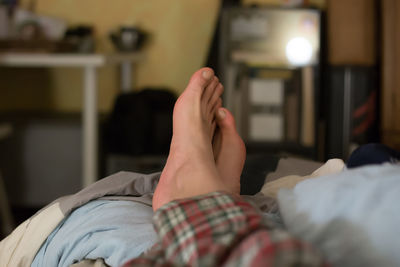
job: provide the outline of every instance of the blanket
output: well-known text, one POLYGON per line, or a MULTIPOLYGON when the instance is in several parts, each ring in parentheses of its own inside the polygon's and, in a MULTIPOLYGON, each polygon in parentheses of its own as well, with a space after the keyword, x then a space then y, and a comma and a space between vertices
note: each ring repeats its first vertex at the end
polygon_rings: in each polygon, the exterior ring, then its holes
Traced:
POLYGON ((124 172, 120 172, 97 182, 75 194, 59 198, 45 207, 16 228, 9 236, 0 242, 0 266, 30 266, 37 253, 50 234, 76 209, 84 205, 93 200, 104 198, 116 200, 134 201, 151 207, 152 194, 159 178, 160 173, 148 174, 150 175, 124 172))
MULTIPOLYGON (((20 225, 6 238, 0 242, 0 267, 8 266, 119 266, 127 260, 136 257, 149 248, 158 240, 152 227, 152 211, 151 202, 153 193, 161 173, 148 174, 148 175, 130 172, 121 172, 105 178, 95 183, 75 194, 59 198, 38 212, 32 217, 20 225)), ((257 194, 253 196, 242 196, 261 212, 263 211, 271 227, 278 227, 281 223, 280 218, 273 213, 277 211, 276 200, 257 194)))
POLYGON ((35 257, 31 267, 55 266, 63 267, 67 267, 84 259, 103 259, 104 263, 110 266, 120 266, 129 260, 137 257, 148 249, 158 241, 157 235, 152 225, 153 211, 151 206, 146 205, 132 201, 122 200, 116 201, 101 198, 90 202, 72 212, 50 235, 42 245, 35 257))

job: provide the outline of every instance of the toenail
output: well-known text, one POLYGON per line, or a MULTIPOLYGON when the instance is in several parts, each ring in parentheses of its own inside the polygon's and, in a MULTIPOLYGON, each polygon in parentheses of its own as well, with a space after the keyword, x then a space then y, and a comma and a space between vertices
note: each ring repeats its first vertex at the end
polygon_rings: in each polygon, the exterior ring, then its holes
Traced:
POLYGON ((226 114, 224 110, 223 109, 219 109, 218 112, 218 116, 220 120, 221 118, 221 120, 225 118, 226 114))
POLYGON ((203 79, 204 78, 208 80, 211 79, 212 75, 212 72, 208 70, 206 70, 202 72, 203 79))

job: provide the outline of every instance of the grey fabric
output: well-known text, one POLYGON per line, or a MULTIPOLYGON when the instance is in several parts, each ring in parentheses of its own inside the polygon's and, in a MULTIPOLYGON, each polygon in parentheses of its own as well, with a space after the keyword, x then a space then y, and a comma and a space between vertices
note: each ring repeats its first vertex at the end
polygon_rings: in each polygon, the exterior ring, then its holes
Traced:
POLYGON ((144 204, 151 205, 152 195, 157 185, 161 172, 158 172, 150 174, 145 174, 122 171, 104 178, 74 194, 61 197, 55 200, 38 211, 30 218, 33 218, 47 208, 58 202, 62 213, 66 216, 74 209, 83 205, 92 200, 104 197, 112 196, 114 200, 121 199, 140 202, 144 204), (124 198, 127 196, 131 197, 128 199, 124 198))
POLYGON ((264 213, 274 213, 278 212, 278 205, 276 199, 269 197, 266 196, 261 193, 257 193, 257 194, 251 196, 247 195, 242 196, 244 200, 245 200, 249 202, 261 212, 264 213))
POLYGON ((323 163, 305 159, 295 158, 290 157, 286 158, 281 158, 278 163, 277 167, 275 171, 270 173, 266 176, 265 183, 270 182, 282 177, 290 175, 295 175, 304 176, 310 174, 323 165, 323 163))
POLYGON ((251 196, 247 195, 242 196, 244 200, 248 201, 255 208, 258 210, 262 217, 265 225, 272 228, 284 228, 283 222, 279 212, 278 204, 277 199, 266 196, 260 192, 256 194, 251 196))
POLYGON ((153 193, 159 179, 160 173, 146 174, 142 174, 130 172, 120 172, 107 177, 89 186, 77 193, 57 200, 60 204, 60 208, 65 215, 70 213, 74 208, 82 206, 91 200, 106 196, 131 196, 138 197, 137 201, 151 205, 151 198, 143 196, 153 193))

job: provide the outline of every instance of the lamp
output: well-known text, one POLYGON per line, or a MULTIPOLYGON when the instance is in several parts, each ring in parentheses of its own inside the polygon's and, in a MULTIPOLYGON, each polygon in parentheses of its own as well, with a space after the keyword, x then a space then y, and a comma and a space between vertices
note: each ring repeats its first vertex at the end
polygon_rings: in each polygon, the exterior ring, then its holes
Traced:
POLYGON ((313 49, 311 44, 310 41, 303 37, 296 37, 289 40, 286 46, 286 56, 288 60, 292 65, 297 66, 302 66, 307 65, 311 61, 313 53, 313 49))

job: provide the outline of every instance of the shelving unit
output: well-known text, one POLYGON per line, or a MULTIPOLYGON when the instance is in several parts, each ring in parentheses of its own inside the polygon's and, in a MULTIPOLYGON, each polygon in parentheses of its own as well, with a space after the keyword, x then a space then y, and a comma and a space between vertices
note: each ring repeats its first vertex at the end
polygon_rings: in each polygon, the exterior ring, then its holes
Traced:
POLYGON ((285 152, 298 154, 317 159, 318 131, 319 64, 320 60, 320 11, 313 9, 248 8, 230 8, 223 11, 220 37, 220 56, 219 63, 222 80, 225 86, 224 101, 225 106, 233 112, 237 120, 238 129, 250 151, 285 152), (288 48, 293 41, 300 41, 295 47, 303 46, 303 50, 297 53, 297 59, 292 57, 293 51, 288 48), (309 53, 307 59, 302 59, 303 53, 309 53))

